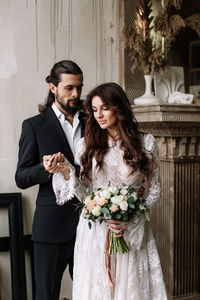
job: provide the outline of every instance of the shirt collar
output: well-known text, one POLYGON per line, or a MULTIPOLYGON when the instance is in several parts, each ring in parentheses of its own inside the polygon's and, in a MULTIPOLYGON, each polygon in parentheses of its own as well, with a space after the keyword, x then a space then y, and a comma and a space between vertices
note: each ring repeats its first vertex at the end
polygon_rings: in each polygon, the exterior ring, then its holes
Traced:
MULTIPOLYGON (((63 122, 66 121, 65 116, 57 107, 54 102, 52 105, 52 109, 53 109, 58 119, 62 120, 63 122)), ((74 116, 73 123, 76 124, 79 122, 79 113, 81 112, 77 111, 74 116)))

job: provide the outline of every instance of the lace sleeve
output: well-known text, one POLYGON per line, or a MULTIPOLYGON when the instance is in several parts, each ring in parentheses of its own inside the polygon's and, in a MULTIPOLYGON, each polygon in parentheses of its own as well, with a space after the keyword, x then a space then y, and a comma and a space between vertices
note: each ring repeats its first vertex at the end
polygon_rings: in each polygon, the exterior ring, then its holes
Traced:
POLYGON ((152 174, 148 176, 148 194, 146 200, 147 204, 150 209, 151 210, 159 199, 161 195, 160 175, 159 160, 158 149, 157 144, 155 138, 150 134, 148 134, 144 136, 144 146, 147 151, 148 151, 147 154, 152 161, 152 174))
MULTIPOLYGON (((52 180, 53 188, 56 198, 56 202, 58 205, 62 205, 73 198, 75 196, 81 201, 83 201, 87 195, 87 188, 84 184, 80 182, 79 178, 75 175, 75 168, 68 162, 66 158, 64 159, 69 163, 70 173, 70 179, 66 180, 62 172, 54 174, 52 180)), ((77 146, 76 159, 75 157, 76 163, 80 164, 80 157, 84 150, 84 140, 82 139, 78 142, 77 146)))
MULTIPOLYGON (((152 135, 148 134, 149 135, 144 135, 144 147, 146 151, 149 158, 152 159, 152 173, 148 178, 148 190, 147 199, 146 197, 147 204, 150 209, 151 210, 156 203, 157 201, 160 197, 161 189, 160 182, 159 159, 158 153, 157 144, 154 137, 152 135)), ((142 244, 144 238, 145 222, 150 220, 149 219, 149 215, 147 212, 146 214, 140 217, 135 217, 130 220, 127 225, 127 227, 126 238, 130 246, 135 248, 139 250, 142 244)))

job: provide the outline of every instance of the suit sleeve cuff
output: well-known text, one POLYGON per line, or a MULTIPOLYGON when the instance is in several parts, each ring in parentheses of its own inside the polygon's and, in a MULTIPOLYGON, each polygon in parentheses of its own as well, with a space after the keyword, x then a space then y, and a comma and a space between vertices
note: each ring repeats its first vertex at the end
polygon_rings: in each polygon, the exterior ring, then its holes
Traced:
POLYGON ((52 178, 53 174, 48 172, 44 167, 43 162, 40 162, 41 171, 43 171, 43 172, 49 179, 52 178))

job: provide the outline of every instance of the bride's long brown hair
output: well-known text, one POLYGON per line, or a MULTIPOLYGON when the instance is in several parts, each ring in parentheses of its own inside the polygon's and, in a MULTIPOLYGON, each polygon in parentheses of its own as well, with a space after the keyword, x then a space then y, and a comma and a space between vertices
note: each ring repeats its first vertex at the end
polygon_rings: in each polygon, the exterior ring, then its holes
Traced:
POLYGON ((108 132, 100 127, 94 117, 94 113, 92 107, 92 99, 96 96, 100 97, 105 106, 114 111, 116 115, 119 140, 121 141, 121 148, 124 152, 124 159, 126 163, 130 168, 130 174, 132 174, 138 169, 139 169, 148 176, 151 172, 149 167, 150 161, 145 152, 142 146, 141 135, 138 130, 138 125, 131 108, 130 103, 124 91, 118 84, 112 82, 100 85, 91 91, 84 102, 84 110, 86 114, 86 124, 84 138, 86 147, 84 152, 81 157, 81 164, 83 168, 81 174, 81 178, 90 180, 90 173, 92 166, 92 159, 95 158, 100 171, 103 167, 104 156, 108 150, 108 132))

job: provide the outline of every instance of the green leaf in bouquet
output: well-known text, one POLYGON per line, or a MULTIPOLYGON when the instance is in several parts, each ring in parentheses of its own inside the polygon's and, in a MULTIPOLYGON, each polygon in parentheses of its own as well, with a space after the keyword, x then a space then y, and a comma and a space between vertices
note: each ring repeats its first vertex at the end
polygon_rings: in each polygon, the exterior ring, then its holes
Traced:
POLYGON ((118 188, 117 188, 114 193, 114 195, 118 195, 119 193, 120 192, 118 188))
POLYGON ((100 218, 99 221, 100 225, 104 220, 103 218, 100 218))
POLYGON ((145 201, 144 200, 143 198, 138 198, 137 201, 141 203, 145 201))
POLYGON ((102 208, 102 213, 103 213, 105 218, 107 219, 111 219, 111 215, 109 209, 105 207, 102 208))
POLYGON ((108 208, 107 207, 103 207, 102 210, 103 213, 110 213, 108 208))
POLYGON ((132 203, 136 202, 135 201, 133 196, 130 196, 130 198, 129 196, 127 200, 129 204, 132 203))
POLYGON ((75 207, 75 211, 81 209, 85 208, 84 207, 84 203, 82 202, 77 203, 79 204, 73 204, 76 208, 75 207))
POLYGON ((93 200, 95 196, 93 192, 90 197, 91 199, 92 200, 93 200))
POLYGON ((140 211, 136 211, 136 216, 139 216, 137 217, 141 216, 141 212, 140 211))
POLYGON ((124 214, 122 217, 122 221, 126 221, 124 222, 128 221, 128 217, 129 218, 127 214, 124 214))
POLYGON ((90 221, 88 223, 89 229, 91 229, 92 225, 90 221))
POLYGON ((133 209, 135 209, 135 205, 133 203, 129 203, 129 207, 133 209))
POLYGON ((120 220, 122 216, 121 213, 118 213, 114 214, 114 219, 120 220))
POLYGON ((83 202, 79 202, 78 204, 74 204, 75 208, 76 206, 75 211, 78 211, 80 217, 81 213, 81 212, 84 207, 85 206, 83 202))
POLYGON ((130 194, 134 192, 134 190, 135 190, 133 185, 130 185, 128 188, 128 193, 130 193, 130 194))

